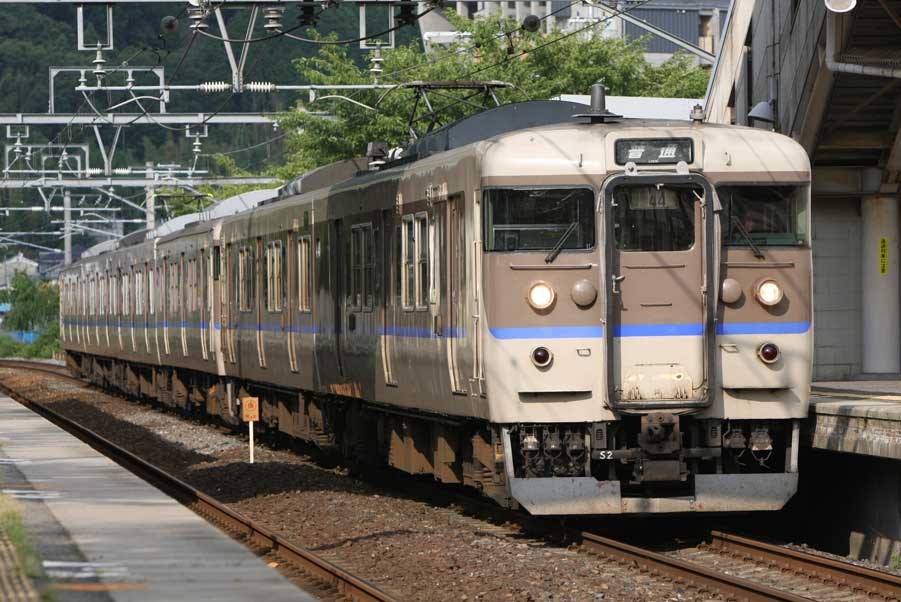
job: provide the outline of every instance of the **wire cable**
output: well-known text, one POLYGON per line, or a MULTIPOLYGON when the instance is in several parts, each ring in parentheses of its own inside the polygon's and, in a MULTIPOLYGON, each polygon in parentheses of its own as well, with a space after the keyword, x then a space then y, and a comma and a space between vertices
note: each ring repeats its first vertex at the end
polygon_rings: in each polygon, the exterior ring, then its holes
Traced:
POLYGON ((422 13, 417 14, 411 22, 403 22, 390 28, 377 33, 352 39, 341 40, 315 39, 292 35, 292 32, 310 26, 306 23, 302 23, 285 30, 266 36, 262 36, 257 38, 237 39, 233 39, 222 36, 218 36, 202 30, 196 30, 203 36, 227 43, 249 44, 267 41, 281 37, 286 37, 308 43, 319 45, 347 45, 383 36, 398 30, 406 26, 411 25, 417 20, 426 14, 436 9, 434 6, 429 8, 422 13))
POLYGON ((220 155, 232 155, 252 150, 260 147, 269 145, 288 136, 288 132, 284 132, 268 140, 245 147, 228 151, 212 153, 203 153, 199 156, 210 157, 220 155))

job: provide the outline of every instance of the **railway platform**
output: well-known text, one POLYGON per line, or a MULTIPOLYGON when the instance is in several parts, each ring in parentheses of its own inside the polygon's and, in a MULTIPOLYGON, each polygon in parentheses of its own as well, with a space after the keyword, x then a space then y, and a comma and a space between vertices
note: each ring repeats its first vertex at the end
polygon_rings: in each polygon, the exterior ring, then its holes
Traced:
POLYGON ((36 580, 54 591, 54 599, 62 602, 192 600, 241 601, 255 599, 310 602, 314 600, 246 548, 199 516, 63 430, 9 398, 0 395, 0 494, 16 500, 22 509, 25 528, 43 564, 43 575, 36 580))
POLYGON ((901 380, 859 380, 853 381, 819 382, 813 383, 808 426, 808 442, 812 448, 897 460, 901 460, 901 380))

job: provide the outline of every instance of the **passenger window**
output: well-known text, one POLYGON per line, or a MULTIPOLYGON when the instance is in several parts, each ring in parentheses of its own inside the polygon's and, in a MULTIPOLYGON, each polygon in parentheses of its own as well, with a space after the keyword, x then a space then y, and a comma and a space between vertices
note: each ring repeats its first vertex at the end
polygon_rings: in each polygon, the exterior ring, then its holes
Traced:
POLYGON ((266 248, 265 257, 265 263, 266 303, 267 311, 272 312, 280 312, 282 308, 282 246, 280 241, 275 241, 268 244, 266 248))
POLYGON ((402 297, 404 309, 410 310, 414 308, 416 291, 415 280, 416 269, 415 262, 416 255, 415 238, 415 227, 413 215, 404 215, 402 224, 403 228, 402 247, 403 267, 402 272, 402 297))
POLYGON ((249 247, 242 247, 239 252, 238 281, 239 279, 239 311, 250 311, 254 308, 253 299, 253 281, 255 277, 253 250, 249 247))
POLYGON ((298 260, 298 274, 299 302, 298 307, 301 312, 310 312, 312 309, 312 271, 313 269, 311 247, 311 240, 309 236, 303 236, 299 241, 298 260))
POLYGON ((99 315, 104 316, 105 315, 106 285, 106 280, 105 276, 100 276, 99 287, 98 299, 99 307, 99 315))
POLYGON ((143 280, 143 272, 139 269, 135 274, 135 314, 141 316, 144 312, 143 280))
POLYGON ((670 185, 628 184, 619 186, 613 191, 614 235, 617 249, 627 251, 683 251, 692 248, 695 238, 695 203, 703 194, 703 189, 696 185, 670 185))
POLYGON ((127 315, 132 315, 132 309, 130 300, 131 292, 131 278, 127 274, 123 281, 124 281, 123 292, 123 313, 127 315))
POLYGON ((431 241, 428 217, 427 213, 418 213, 415 219, 417 225, 416 230, 417 264, 417 277, 416 288, 417 292, 416 301, 416 305, 418 309, 425 309, 430 301, 431 282, 430 281, 430 251, 431 241))
POLYGON ((373 280, 374 262, 372 247, 373 231, 371 223, 352 226, 351 237, 351 278, 349 304, 352 309, 370 311, 373 305, 373 280))

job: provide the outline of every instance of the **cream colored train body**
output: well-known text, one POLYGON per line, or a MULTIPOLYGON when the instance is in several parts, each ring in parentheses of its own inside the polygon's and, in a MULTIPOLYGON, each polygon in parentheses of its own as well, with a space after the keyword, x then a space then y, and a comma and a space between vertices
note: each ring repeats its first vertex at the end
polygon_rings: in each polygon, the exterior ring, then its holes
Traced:
POLYGON ((260 397, 263 426, 362 459, 478 488, 500 502, 544 514, 775 510, 797 489, 799 421, 806 416, 811 369, 812 327, 809 227, 810 164, 803 150, 789 138, 762 130, 695 123, 573 120, 574 105, 541 102, 500 107, 440 131, 406 150, 407 158, 367 170, 365 161, 348 162, 313 172, 284 188, 277 200, 229 217, 202 222, 163 237, 134 241, 75 263, 62 277, 64 343, 72 368, 98 383, 238 424, 242 396, 260 397))

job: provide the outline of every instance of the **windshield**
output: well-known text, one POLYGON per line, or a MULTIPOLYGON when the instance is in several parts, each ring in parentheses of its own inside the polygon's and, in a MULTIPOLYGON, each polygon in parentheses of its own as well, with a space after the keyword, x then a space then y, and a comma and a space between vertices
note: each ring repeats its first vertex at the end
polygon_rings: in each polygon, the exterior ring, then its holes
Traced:
POLYGON ((695 204, 703 195, 703 189, 695 184, 623 184, 616 187, 613 193, 614 205, 614 235, 617 249, 628 251, 683 251, 692 248, 695 238, 695 204))
POLYGON ((721 221, 724 245, 733 246, 749 246, 748 238, 758 246, 801 245, 806 244, 807 234, 807 210, 806 187, 794 185, 723 185, 716 188, 723 209, 721 221))
POLYGON ((485 251, 550 251, 563 240, 560 249, 591 249, 595 243, 595 222, 594 193, 590 188, 496 188, 486 190, 485 251), (571 229, 567 237, 562 237, 571 229))

